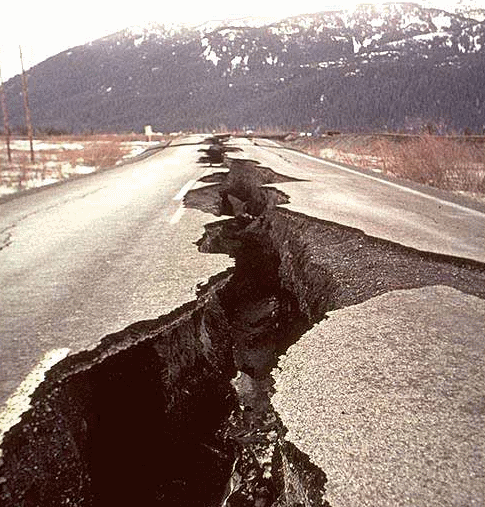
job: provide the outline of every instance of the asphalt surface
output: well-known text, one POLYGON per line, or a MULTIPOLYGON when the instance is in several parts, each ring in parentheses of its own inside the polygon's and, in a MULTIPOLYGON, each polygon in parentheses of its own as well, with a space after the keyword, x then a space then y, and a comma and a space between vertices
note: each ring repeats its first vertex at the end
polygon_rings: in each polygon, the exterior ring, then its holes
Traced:
POLYGON ((274 372, 276 393, 271 400, 288 430, 286 438, 309 456, 311 461, 321 468, 327 476, 325 499, 334 507, 383 507, 412 506, 421 507, 482 506, 485 502, 485 414, 484 335, 485 301, 444 286, 432 286, 427 288, 391 292, 360 304, 330 313, 330 317, 308 332, 280 358, 279 370, 274 372))
MULTIPOLYGON (((357 505, 381 506, 410 505, 482 505, 485 500, 482 483, 483 475, 483 382, 483 301, 450 288, 435 287, 394 292, 337 312, 306 334, 281 363, 274 403, 289 431, 288 437, 328 474, 328 497, 333 507, 357 505)), ((0 209, 0 434, 18 418, 44 371, 65 355, 97 346, 101 338, 133 323, 162 315, 194 298, 196 285, 233 264, 226 255, 201 255, 193 243, 203 234, 203 225, 215 218, 182 206, 183 195, 210 169, 197 163, 202 137, 193 136, 143 161, 85 177, 4 202, 0 209)), ((230 141, 245 151, 230 156, 253 159, 279 173, 303 180, 275 185, 290 196, 289 210, 361 230, 366 234, 421 250, 485 262, 485 216, 481 211, 278 147, 273 143, 258 141, 262 148, 245 139, 230 141)))
POLYGON ((485 262, 485 212, 455 202, 451 199, 436 196, 435 192, 418 189, 382 178, 369 172, 365 173, 283 148, 274 142, 262 139, 251 141, 247 139, 234 139, 231 144, 241 147, 244 151, 230 156, 255 160, 281 174, 303 180, 273 185, 290 196, 290 203, 284 207, 323 220, 336 223, 363 231, 366 235, 386 240, 419 250, 485 262))
POLYGON ((198 163, 201 137, 194 136, 140 162, 94 174, 12 199, 0 205, 0 426, 7 424, 9 410, 20 411, 19 404, 42 376, 43 371, 67 354, 95 347, 105 335, 118 331, 135 322, 160 316, 195 298, 196 285, 228 267, 232 262, 227 256, 200 254, 194 244, 202 235, 208 216, 198 211, 182 208, 183 195, 209 168, 198 163))

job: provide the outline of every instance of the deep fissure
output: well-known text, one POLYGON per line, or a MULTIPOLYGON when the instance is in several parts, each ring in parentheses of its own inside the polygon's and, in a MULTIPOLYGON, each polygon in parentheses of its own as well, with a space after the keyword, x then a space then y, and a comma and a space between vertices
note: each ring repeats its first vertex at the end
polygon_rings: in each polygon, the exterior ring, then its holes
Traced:
MULTIPOLYGON (((197 300, 160 319, 136 324, 119 333, 106 337, 97 349, 67 358, 52 369, 32 398, 32 408, 3 439, 3 461, 0 465, 0 501, 4 506, 117 505, 271 506, 322 505, 321 493, 326 481, 324 473, 313 466, 299 450, 283 440, 285 431, 271 405, 272 382, 270 373, 281 353, 329 310, 353 304, 393 289, 444 283, 484 298, 485 269, 476 263, 427 254, 364 236, 361 232, 293 213, 276 206, 288 200, 283 193, 266 185, 289 180, 253 161, 223 158, 230 171, 209 176, 204 181, 213 184, 187 193, 185 205, 231 218, 208 224, 198 244, 202 252, 223 252, 235 257, 235 267, 212 278, 207 285, 200 288, 197 300)), ((220 163, 220 150, 213 150, 215 163, 220 163)), ((210 141, 223 147, 223 140, 210 141)))
MULTIPOLYGON (((156 505, 272 505, 279 495, 270 473, 272 456, 266 451, 276 443, 277 422, 269 403, 269 375, 280 353, 308 327, 308 319, 299 312, 297 303, 289 292, 280 286, 278 275, 279 258, 276 252, 241 234, 256 216, 245 212, 224 223, 220 244, 208 249, 227 251, 236 258, 235 268, 212 279, 200 292, 198 301, 159 321, 139 323, 118 334, 105 339, 102 346, 94 351, 69 358, 50 371, 46 380, 33 396, 32 408, 6 436, 3 447, 1 498, 5 505, 104 505, 108 503, 156 505), (234 477, 240 477, 238 486, 234 486, 234 477)), ((222 211, 233 205, 237 197, 221 193, 222 211)), ((250 191, 244 189, 238 196, 250 198, 250 191)), ((263 192, 257 203, 258 209, 263 210, 263 192)), ((253 207, 247 207, 255 215, 258 211, 253 207)), ((207 237, 200 244, 207 245, 207 237)))

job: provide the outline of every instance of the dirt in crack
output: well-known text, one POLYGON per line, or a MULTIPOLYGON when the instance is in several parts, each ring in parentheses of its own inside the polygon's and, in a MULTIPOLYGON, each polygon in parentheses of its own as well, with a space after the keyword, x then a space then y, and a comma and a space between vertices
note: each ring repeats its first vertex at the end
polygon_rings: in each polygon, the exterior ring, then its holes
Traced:
MULTIPOLYGON (((212 278, 200 291, 197 300, 160 319, 136 324, 119 333, 106 337, 95 350, 68 357, 53 368, 32 397, 32 408, 22 416, 22 420, 4 436, 0 466, 0 505, 10 506, 107 505, 184 505, 203 506, 272 505, 279 495, 270 473, 272 454, 267 451, 274 446, 277 436, 277 422, 269 403, 269 375, 281 352, 308 327, 308 319, 299 312, 298 304, 289 292, 280 286, 278 274, 279 260, 277 253, 241 234, 254 219, 254 215, 238 213, 238 217, 224 225, 219 244, 208 247, 207 237, 201 241, 201 250, 226 250, 236 258, 235 269, 212 278)), ((220 196, 224 207, 251 196, 251 188, 220 196)), ((264 209, 263 191, 253 205, 248 201, 251 213, 264 209)))
POLYGON ((367 237, 362 232, 304 217, 275 205, 288 201, 284 193, 266 185, 289 180, 253 161, 225 160, 231 171, 207 177, 212 185, 188 192, 184 204, 216 214, 234 216, 208 225, 198 248, 203 252, 223 252, 235 257, 235 268, 212 278, 199 292, 197 300, 157 320, 138 323, 117 334, 106 337, 97 349, 68 357, 53 368, 32 398, 32 408, 22 416, 22 421, 4 436, 0 466, 0 505, 7 507, 27 506, 176 505, 236 507, 320 506, 326 478, 298 449, 284 441, 284 429, 270 405, 272 385, 270 373, 281 353, 315 322, 322 319, 328 309, 354 304, 387 291, 443 283, 484 298, 485 271, 482 265, 422 253, 367 237))
MULTIPOLYGON (((220 215, 231 215, 235 218, 208 224, 204 236, 198 243, 200 251, 210 253, 227 253, 235 258, 235 269, 227 285, 220 291, 219 296, 233 333, 233 354, 237 375, 231 382, 237 394, 238 405, 232 413, 226 428, 226 439, 233 444, 235 452, 234 468, 228 483, 222 505, 232 507, 299 505, 303 493, 305 506, 320 505, 326 479, 325 474, 310 464, 306 456, 293 446, 284 442, 284 429, 270 402, 273 391, 272 371, 282 353, 304 333, 314 321, 303 309, 294 294, 282 285, 280 252, 273 248, 271 241, 261 241, 261 233, 270 232, 260 230, 261 218, 267 211, 289 200, 283 192, 263 185, 297 180, 283 176, 252 161, 231 159, 226 161, 230 169, 229 173, 216 173, 204 178, 205 182, 215 184, 189 192, 184 199, 185 205, 220 215), (293 479, 288 482, 287 477, 291 466, 293 479)), ((314 284, 319 287, 314 295, 327 293, 332 285, 331 278, 325 273, 314 284)), ((322 318, 326 309, 326 298, 322 298, 322 304, 317 318, 322 318)))
MULTIPOLYGON (((236 507, 257 505, 263 507, 275 505, 288 505, 284 492, 284 480, 281 468, 281 455, 284 430, 270 402, 270 397, 273 392, 272 368, 276 367, 279 356, 309 328, 308 318, 301 312, 296 298, 281 286, 279 276, 280 259, 274 252, 268 251, 259 244, 248 237, 241 241, 241 249, 236 258, 235 274, 220 295, 233 332, 235 365, 238 372, 232 383, 236 391, 239 406, 232 414, 227 426, 226 435, 235 446, 235 466, 229 482, 224 505, 236 507)), ((326 480, 324 474, 319 471, 308 485, 308 496, 322 497, 320 493, 326 480)), ((300 454, 295 448, 293 456, 299 455, 297 461, 301 463, 300 454)))
MULTIPOLYGON (((277 422, 269 406, 269 374, 279 355, 307 326, 307 319, 301 315, 292 295, 280 287, 278 276, 278 256, 249 240, 238 245, 235 269, 212 279, 201 291, 197 301, 161 319, 137 324, 120 333, 106 338, 96 350, 67 358, 50 371, 46 380, 34 394, 31 410, 24 415, 22 421, 6 435, 3 445, 1 499, 4 506, 105 505, 186 505, 201 506, 272 505, 279 494, 268 471, 273 456, 266 454, 277 438, 277 422)), ((232 235, 240 227, 234 222, 228 229, 232 235)))

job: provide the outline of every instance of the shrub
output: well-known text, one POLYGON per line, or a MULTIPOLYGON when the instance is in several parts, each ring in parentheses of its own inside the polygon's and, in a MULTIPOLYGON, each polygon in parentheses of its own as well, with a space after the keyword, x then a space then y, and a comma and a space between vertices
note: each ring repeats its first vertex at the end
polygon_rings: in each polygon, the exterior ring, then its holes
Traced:
POLYGON ((84 164, 100 168, 104 168, 114 166, 119 161, 120 161, 127 152, 126 148, 123 146, 121 141, 116 141, 98 141, 87 144, 82 153, 84 164))
POLYGON ((377 154, 382 161, 382 168, 386 171, 403 178, 444 189, 477 192, 485 192, 485 146, 481 144, 450 138, 441 138, 429 135, 424 135, 406 142, 396 143, 385 141, 379 143, 377 154))
POLYGON ((391 175, 448 190, 467 191, 477 193, 485 193, 485 137, 441 137, 428 134, 419 136, 379 135, 342 135, 337 140, 326 138, 315 140, 296 140, 290 144, 305 152, 366 169, 380 170, 391 175))

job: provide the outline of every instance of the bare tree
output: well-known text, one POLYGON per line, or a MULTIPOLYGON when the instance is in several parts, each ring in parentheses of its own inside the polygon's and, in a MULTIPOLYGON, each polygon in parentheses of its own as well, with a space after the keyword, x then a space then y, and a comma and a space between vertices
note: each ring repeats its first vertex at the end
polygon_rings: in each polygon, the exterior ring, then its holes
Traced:
POLYGON ((1 66, 0 69, 0 101, 3 115, 4 127, 4 134, 6 138, 7 154, 9 164, 12 162, 12 159, 10 143, 10 132, 9 119, 7 105, 5 95, 4 85, 1 72, 1 66))

